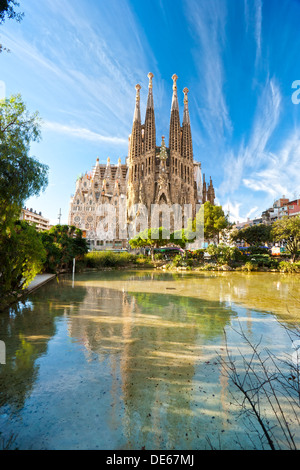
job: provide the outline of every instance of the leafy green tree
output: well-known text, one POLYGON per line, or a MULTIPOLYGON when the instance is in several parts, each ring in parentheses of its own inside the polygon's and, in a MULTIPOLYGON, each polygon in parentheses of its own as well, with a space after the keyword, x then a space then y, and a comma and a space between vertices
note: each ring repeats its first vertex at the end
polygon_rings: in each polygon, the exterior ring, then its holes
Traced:
POLYGON ((47 166, 41 164, 34 158, 29 156, 30 146, 31 141, 38 141, 40 137, 40 125, 38 113, 30 114, 22 100, 20 94, 0 102, 0 251, 1 255, 0 278, 2 296, 17 295, 39 271, 45 253, 41 247, 34 227, 29 228, 25 225, 18 222, 22 207, 26 199, 33 195, 37 195, 47 184, 47 166), (32 251, 32 247, 35 247, 36 257, 32 251))
POLYGON ((211 258, 220 264, 226 264, 230 265, 231 262, 237 261, 242 259, 242 256, 240 252, 237 247, 231 247, 223 244, 219 244, 218 246, 212 244, 207 247, 207 251, 211 258))
POLYGON ((272 229, 272 233, 274 241, 281 241, 285 243, 287 249, 291 254, 291 261, 295 262, 298 252, 300 249, 300 216, 289 217, 284 217, 274 222, 272 229))
MULTIPOLYGON (((10 19, 14 19, 19 22, 20 21, 21 21, 24 15, 23 13, 20 13, 15 10, 16 7, 19 7, 19 3, 15 0, 0 0, 0 25, 4 22, 6 18, 10 19)), ((0 43, 0 53, 4 50, 10 51, 8 49, 4 47, 0 43)))
POLYGON ((154 249, 163 246, 165 246, 171 243, 180 247, 184 247, 189 240, 186 237, 183 230, 172 233, 169 238, 164 238, 164 227, 159 227, 161 228, 146 229, 138 234, 132 239, 129 242, 131 248, 142 248, 149 247, 151 254, 153 262, 154 260, 154 249))
POLYGON ((71 270, 74 257, 77 260, 83 259, 84 256, 88 251, 86 240, 82 236, 82 231, 73 226, 63 225, 59 225, 52 227, 49 231, 41 232, 41 238, 47 254, 46 260, 44 265, 45 271, 57 273, 63 270, 71 270))
POLYGON ((272 226, 264 224, 257 224, 259 225, 254 225, 246 227, 242 229, 238 230, 237 229, 232 232, 230 237, 232 241, 243 241, 252 246, 257 246, 262 245, 271 241, 272 239, 272 226))
POLYGON ((17 220, 0 227, 0 297, 0 309, 7 305, 8 300, 15 300, 22 289, 26 287, 41 270, 46 256, 46 252, 38 233, 34 227, 23 221, 17 220))
POLYGON ((0 218, 5 210, 5 206, 22 206, 25 200, 34 195, 38 195, 40 191, 45 189, 48 183, 47 173, 48 167, 42 164, 29 155, 30 147, 31 142, 39 141, 40 137, 40 120, 38 112, 31 114, 27 111, 26 106, 19 95, 14 95, 0 103, 0 218))
MULTIPOLYGON (((208 201, 204 203, 204 236, 205 240, 214 241, 216 240, 219 244, 219 236, 222 231, 227 228, 230 224, 221 206, 215 206, 208 201)), ((194 231, 196 230, 197 225, 201 223, 201 216, 199 211, 196 215, 195 219, 191 222, 189 224, 188 228, 194 231)))
POLYGON ((19 13, 15 11, 15 7, 19 7, 19 3, 15 0, 0 0, 0 25, 4 22, 6 17, 9 19, 15 19, 20 22, 24 15, 23 13, 19 13))

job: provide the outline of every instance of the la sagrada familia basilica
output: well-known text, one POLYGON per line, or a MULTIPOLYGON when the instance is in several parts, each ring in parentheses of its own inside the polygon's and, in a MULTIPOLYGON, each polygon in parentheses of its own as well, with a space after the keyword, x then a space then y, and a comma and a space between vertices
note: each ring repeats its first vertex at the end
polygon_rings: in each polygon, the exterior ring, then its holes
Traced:
POLYGON ((77 179, 75 193, 70 202, 69 225, 74 225, 84 231, 92 249, 103 249, 107 248, 122 249, 127 248, 129 234, 125 227, 142 211, 150 213, 153 207, 190 207, 191 215, 195 216, 197 204, 202 204, 207 201, 214 205, 215 193, 211 177, 208 186, 201 171, 201 163, 194 161, 191 129, 188 102, 188 89, 184 87, 184 108, 182 126, 180 119, 177 91, 177 75, 173 75, 173 95, 172 100, 169 133, 169 147, 167 147, 163 136, 159 147, 157 144, 153 92, 153 73, 148 73, 149 85, 145 121, 142 125, 140 106, 140 85, 136 85, 136 99, 132 129, 132 133, 129 137, 129 155, 124 164, 119 160, 117 165, 111 164, 109 157, 106 164, 100 164, 98 157, 93 170, 77 179), (99 228, 105 218, 107 208, 112 210, 111 221, 116 222, 113 236, 107 236, 99 228), (123 214, 119 220, 118 215, 122 206, 123 214))

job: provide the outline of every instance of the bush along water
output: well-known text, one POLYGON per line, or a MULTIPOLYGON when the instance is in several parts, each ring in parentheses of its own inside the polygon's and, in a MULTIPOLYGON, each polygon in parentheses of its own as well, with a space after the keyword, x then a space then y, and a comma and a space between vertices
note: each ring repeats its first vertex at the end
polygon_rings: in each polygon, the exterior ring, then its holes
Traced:
POLYGON ((152 267, 153 265, 149 259, 149 258, 142 255, 137 255, 126 252, 121 253, 117 253, 110 251, 95 251, 86 254, 84 258, 85 266, 88 268, 94 268, 98 269, 109 268, 132 267, 152 267))
POLYGON ((215 270, 234 270, 247 272, 260 271, 272 271, 288 273, 300 273, 300 261, 291 263, 290 256, 287 252, 284 258, 281 257, 277 258, 271 255, 270 250, 265 247, 256 246, 248 247, 244 252, 237 247, 231 246, 227 246, 223 244, 215 245, 211 244, 204 250, 188 250, 182 255, 177 255, 170 261, 168 265, 163 265, 164 269, 168 269, 173 268, 190 270, 195 269, 208 271, 215 270))

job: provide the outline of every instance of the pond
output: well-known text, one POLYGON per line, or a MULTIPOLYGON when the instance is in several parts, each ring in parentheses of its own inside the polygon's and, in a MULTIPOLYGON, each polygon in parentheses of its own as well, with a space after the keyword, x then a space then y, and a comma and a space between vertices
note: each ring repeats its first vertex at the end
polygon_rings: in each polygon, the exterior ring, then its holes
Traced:
POLYGON ((6 365, 0 365, 0 435, 2 446, 21 449, 150 449, 208 449, 213 447, 227 449, 261 447, 257 433, 248 429, 232 399, 233 386, 222 370, 222 360, 226 359, 226 346, 238 357, 244 349, 241 336, 235 331, 241 328, 253 344, 259 342, 279 357, 293 352, 286 328, 292 329, 300 324, 299 298, 300 290, 300 276, 271 273, 178 273, 138 271, 108 271, 104 272, 76 274, 74 283, 68 275, 52 281, 28 297, 26 302, 0 314, 0 339, 6 344, 6 365))

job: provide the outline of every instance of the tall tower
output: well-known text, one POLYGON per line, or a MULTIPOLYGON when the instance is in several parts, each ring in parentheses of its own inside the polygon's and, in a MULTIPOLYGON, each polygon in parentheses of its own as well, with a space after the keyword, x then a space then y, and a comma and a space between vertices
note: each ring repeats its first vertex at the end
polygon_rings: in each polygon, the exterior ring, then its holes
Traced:
POLYGON ((147 103, 145 120, 144 149, 145 153, 154 149, 156 145, 156 139, 155 118, 154 109, 153 90, 153 86, 152 81, 154 75, 151 73, 148 74, 149 82, 149 87, 147 103))
MULTIPOLYGON (((181 129, 180 122, 179 109, 177 91, 177 81, 178 77, 175 73, 172 77, 173 81, 173 94, 171 108, 170 126, 169 135, 169 145, 170 151, 174 151, 180 154, 181 140, 181 129)), ((171 160, 172 162, 172 157, 171 160)))
POLYGON ((212 179, 210 176, 210 181, 207 192, 207 200, 213 205, 214 205, 215 195, 214 187, 213 186, 212 179))
POLYGON ((189 92, 188 88, 184 88, 183 92, 184 94, 184 110, 182 130, 182 157, 192 161, 193 158, 193 152, 192 141, 190 121, 188 105, 188 92, 189 92))
POLYGON ((138 83, 135 88, 136 88, 136 99, 132 130, 129 147, 130 151, 129 158, 129 171, 128 184, 130 189, 129 193, 130 205, 138 203, 139 182, 141 170, 140 159, 142 152, 142 146, 143 142, 142 137, 142 127, 141 123, 140 102, 140 91, 141 87, 138 83))
POLYGON ((153 75, 150 71, 148 75, 149 81, 148 93, 144 129, 145 127, 144 141, 143 170, 142 172, 143 176, 143 180, 142 187, 140 187, 140 202, 146 205, 149 211, 155 197, 155 185, 156 163, 156 134, 155 119, 153 93, 153 75))
MULTIPOLYGON (((192 139, 190 121, 189 111, 188 104, 188 88, 184 88, 183 92, 184 94, 184 111, 182 129, 182 137, 181 150, 182 162, 183 166, 181 175, 183 191, 183 195, 182 196, 186 203, 192 204, 194 205, 195 201, 195 195, 194 193, 196 189, 194 186, 194 173, 193 152, 192 139)), ((194 206, 193 211, 196 208, 194 206)))

